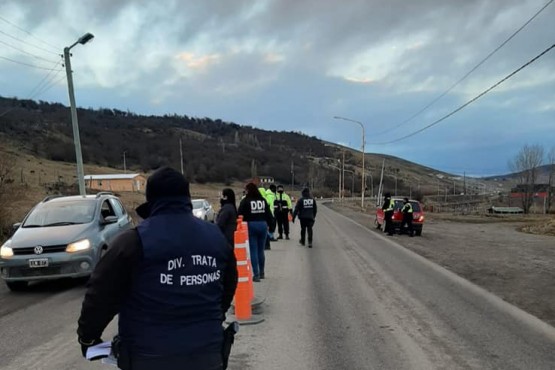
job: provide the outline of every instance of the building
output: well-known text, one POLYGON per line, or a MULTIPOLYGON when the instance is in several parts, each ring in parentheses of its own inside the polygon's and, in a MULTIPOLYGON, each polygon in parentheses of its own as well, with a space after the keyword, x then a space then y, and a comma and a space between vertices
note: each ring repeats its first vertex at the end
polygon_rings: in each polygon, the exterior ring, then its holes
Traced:
POLYGON ((144 175, 134 173, 136 174, 115 174, 85 175, 85 184, 87 188, 95 190, 118 192, 126 191, 131 192, 144 192, 146 185, 146 179, 144 175))
POLYGON ((261 185, 270 184, 274 184, 274 178, 270 176, 258 176, 253 179, 254 181, 258 180, 258 181, 261 185))

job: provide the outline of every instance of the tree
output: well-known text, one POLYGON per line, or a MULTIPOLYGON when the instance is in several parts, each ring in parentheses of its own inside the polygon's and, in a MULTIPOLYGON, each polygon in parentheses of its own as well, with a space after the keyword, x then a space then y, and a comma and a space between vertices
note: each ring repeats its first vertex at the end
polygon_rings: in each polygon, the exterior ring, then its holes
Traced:
POLYGON ((553 188, 555 185, 555 146, 553 146, 549 152, 547 156, 547 164, 549 165, 548 170, 549 176, 547 196, 547 211, 549 212, 551 208, 553 200, 553 188))
POLYGON ((512 160, 509 161, 509 168, 518 176, 519 182, 522 186, 523 190, 522 199, 522 205, 525 213, 529 213, 533 200, 534 190, 534 186, 536 183, 538 168, 542 164, 544 156, 544 150, 542 146, 538 145, 525 145, 512 160))
POLYGON ((6 155, 2 155, 0 158, 0 203, 3 207, 0 207, 0 244, 9 231, 10 229, 9 224, 11 220, 11 209, 7 206, 11 199, 16 197, 13 177, 15 166, 15 159, 6 155))

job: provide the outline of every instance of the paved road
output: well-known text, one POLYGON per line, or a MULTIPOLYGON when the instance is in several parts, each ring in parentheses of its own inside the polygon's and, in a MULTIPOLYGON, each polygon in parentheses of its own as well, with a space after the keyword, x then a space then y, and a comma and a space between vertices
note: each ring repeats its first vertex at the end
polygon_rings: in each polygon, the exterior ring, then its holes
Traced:
POLYGON ((270 266, 266 273, 270 277, 263 288, 267 294, 265 322, 255 327, 245 327, 237 343, 233 369, 288 369, 555 369, 555 329, 436 265, 402 248, 386 237, 369 231, 331 210, 322 209, 318 218, 315 248, 311 250, 300 247, 295 243, 276 243, 269 254, 270 266))
MULTIPOLYGON (((396 245, 393 241, 365 229, 323 206, 317 222, 315 248, 309 250, 292 241, 275 243, 268 255, 267 280, 256 285, 258 294, 266 296, 264 307, 265 321, 258 326, 243 326, 234 348, 231 369, 467 369, 553 369, 555 365, 555 329, 513 307, 484 291, 396 245)), ((28 292, 16 295, 0 289, 0 369, 99 369, 103 366, 83 362, 75 342, 76 321, 84 291, 83 285, 75 283, 41 284, 28 292)), ((292 231, 297 234, 298 222, 292 231)), ((113 334, 113 326, 107 332, 113 334)))

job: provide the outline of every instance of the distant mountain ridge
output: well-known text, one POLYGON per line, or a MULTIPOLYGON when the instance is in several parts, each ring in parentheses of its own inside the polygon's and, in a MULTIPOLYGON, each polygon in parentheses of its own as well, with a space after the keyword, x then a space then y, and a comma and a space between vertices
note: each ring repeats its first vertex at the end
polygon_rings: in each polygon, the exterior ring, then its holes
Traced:
MULTIPOLYGON (((293 174, 296 186, 309 185, 315 188, 337 189, 338 173, 331 165, 321 162, 321 158, 340 158, 341 152, 338 145, 334 144, 336 148, 330 148, 329 143, 298 132, 269 131, 215 119, 192 117, 176 114, 160 116, 139 115, 132 112, 106 108, 94 109, 78 108, 78 115, 84 163, 123 169, 123 153, 125 152, 127 169, 149 171, 164 165, 170 165, 177 169, 181 168, 179 138, 182 142, 184 173, 192 181, 200 183, 242 181, 251 178, 253 174, 273 176, 278 183, 291 184, 293 174)), ((59 103, 0 97, 0 143, 4 140, 13 144, 19 149, 47 159, 71 162, 75 160, 72 129, 69 108, 59 103)), ((452 175, 391 156, 367 153, 367 166, 373 181, 371 185, 377 187, 383 159, 386 158, 385 187, 393 187, 395 181, 399 190, 427 184, 437 186, 438 178, 451 184, 452 175)), ((345 188, 360 189, 360 152, 346 148, 346 169, 356 172, 357 176, 346 174, 345 188)))
MULTIPOLYGON (((553 167, 555 170, 555 165, 549 165, 549 164, 538 167, 538 178, 537 183, 547 183, 548 181, 549 173, 553 167)), ((484 177, 483 179, 486 180, 504 179, 509 180, 518 180, 519 173, 508 173, 508 174, 493 176, 484 177)))

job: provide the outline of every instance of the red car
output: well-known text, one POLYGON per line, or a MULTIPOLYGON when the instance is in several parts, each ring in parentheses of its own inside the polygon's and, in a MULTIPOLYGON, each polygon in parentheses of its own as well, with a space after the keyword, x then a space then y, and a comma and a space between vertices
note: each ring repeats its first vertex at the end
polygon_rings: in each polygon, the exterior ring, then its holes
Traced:
MULTIPOLYGON (((424 214, 423 209, 421 205, 418 201, 414 200, 409 200, 412 206, 413 210, 413 226, 415 233, 415 235, 419 236, 422 234, 422 230, 424 222, 424 214)), ((393 218, 392 218, 395 230, 400 232, 400 228, 402 223, 403 214, 402 214, 401 210, 404 204, 403 199, 393 198, 394 203, 395 202, 393 218)), ((384 222, 384 211, 379 207, 376 212, 376 216, 375 221, 376 228, 381 229, 384 222)))

